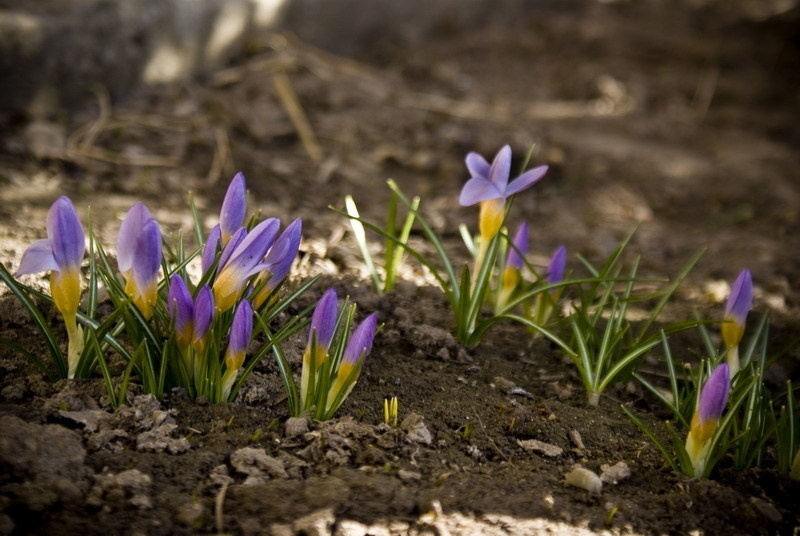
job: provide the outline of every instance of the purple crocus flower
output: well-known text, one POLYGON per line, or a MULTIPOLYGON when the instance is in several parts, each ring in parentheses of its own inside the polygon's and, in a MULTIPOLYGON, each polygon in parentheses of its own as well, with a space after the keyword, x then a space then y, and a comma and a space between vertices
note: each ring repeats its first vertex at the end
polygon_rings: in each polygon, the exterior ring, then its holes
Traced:
POLYGON ((120 227, 117 242, 117 252, 118 266, 126 282, 125 290, 145 318, 149 318, 152 314, 152 310, 157 298, 157 277, 161 261, 161 254, 162 242, 160 228, 144 204, 136 203, 127 213, 120 227))
POLYGON ((215 315, 215 311, 214 296, 210 287, 205 285, 199 289, 194 301, 193 314, 193 332, 192 343, 196 351, 201 352, 205 349, 206 337, 212 322, 215 315))
POLYGON ((259 276, 258 281, 266 280, 263 287, 253 299, 253 303, 257 309, 263 304, 275 288, 281 283, 288 273, 299 249, 302 233, 302 220, 298 218, 289 225, 281 234, 270 249, 263 263, 266 267, 259 276))
POLYGON ((566 264, 566 260, 567 250, 565 246, 561 245, 554 252, 548 266, 546 278, 548 284, 555 284, 560 282, 563 280, 566 264))
POLYGON ((716 430, 718 422, 724 411, 730 391, 730 370, 727 363, 723 363, 715 368, 702 387, 696 408, 691 423, 686 443, 686 449, 695 468, 695 475, 699 477, 705 466, 705 460, 707 453, 706 445, 716 430))
POLYGON ((240 171, 234 177, 230 183, 224 198, 220 214, 220 218, 221 240, 223 245, 226 245, 233 234, 242 226, 246 211, 246 192, 245 177, 240 171))
POLYGON ((85 253, 85 236, 79 219, 71 200, 65 196, 61 196, 51 206, 48 213, 46 223, 47 238, 38 240, 29 246, 24 253, 15 276, 50 271, 50 289, 54 304, 63 317, 68 336, 68 378, 74 377, 83 347, 83 333, 76 320, 81 293, 81 277, 80 266, 85 253))
POLYGON ((722 327, 722 331, 723 339, 727 347, 731 348, 738 345, 743 335, 747 316, 752 305, 753 293, 753 285, 750 270, 744 269, 740 273, 732 285, 731 290, 726 306, 724 320, 722 327))
POLYGON ((470 206, 481 202, 479 221, 481 238, 487 242, 496 235, 502 225, 505 214, 505 199, 528 188, 540 180, 547 173, 548 166, 540 166, 526 172, 509 183, 511 163, 511 148, 507 145, 500 149, 491 165, 481 156, 475 153, 469 153, 466 158, 466 164, 471 176, 461 191, 459 203, 463 206, 470 206))
POLYGON ((264 269, 264 265, 260 263, 274 242, 279 228, 279 221, 275 218, 269 218, 256 226, 233 248, 225 264, 221 268, 213 284, 213 288, 216 305, 219 311, 223 312, 231 308, 241 296, 247 284, 250 277, 264 269))
POLYGON ((182 349, 186 349, 192 342, 194 335, 194 306, 192 296, 185 282, 178 274, 171 276, 168 294, 168 311, 174 323, 178 344, 182 349))
POLYGON ((61 196, 51 206, 46 220, 47 238, 36 241, 28 247, 24 253, 15 276, 51 271, 51 295, 57 308, 66 320, 74 322, 80 300, 80 266, 85 253, 85 236, 81 224, 71 200, 65 196, 61 196))
POLYGON ((202 273, 206 274, 211 267, 217 257, 219 251, 221 236, 221 229, 219 224, 212 228, 208 235, 201 254, 201 265, 202 273))
POLYGON ((337 402, 341 403, 349 394, 356 382, 364 359, 371 351, 374 338, 377 327, 377 315, 373 313, 366 318, 353 332, 348 341, 343 354, 342 359, 336 372, 336 377, 330 388, 327 399, 327 406, 326 411, 330 411, 337 402))
POLYGON ((231 326, 229 343, 226 352, 225 359, 227 370, 234 371, 238 370, 242 365, 252 333, 253 327, 253 309, 248 300, 242 300, 236 308, 231 326))
POLYGON ((331 288, 326 291, 318 302, 313 312, 310 327, 310 338, 314 337, 317 348, 322 348, 327 353, 334 334, 338 316, 337 297, 335 288, 331 288))

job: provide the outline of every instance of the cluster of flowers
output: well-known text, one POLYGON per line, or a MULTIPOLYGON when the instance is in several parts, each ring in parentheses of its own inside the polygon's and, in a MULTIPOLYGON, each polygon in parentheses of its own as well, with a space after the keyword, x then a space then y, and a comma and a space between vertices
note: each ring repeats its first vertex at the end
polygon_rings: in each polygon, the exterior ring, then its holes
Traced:
MULTIPOLYGON (((160 355, 162 363, 152 368, 152 375, 169 372, 168 385, 185 387, 193 396, 205 395, 214 402, 231 399, 234 384, 242 369, 251 339, 254 335, 254 318, 258 329, 266 330, 270 315, 266 313, 281 300, 278 290, 287 275, 298 252, 302 233, 302 221, 298 218, 283 229, 277 217, 246 225, 246 186, 244 177, 240 172, 231 181, 222 205, 219 222, 205 237, 203 248, 186 258, 165 259, 160 226, 143 203, 136 203, 126 214, 120 227, 116 245, 118 274, 105 274, 105 282, 114 303, 124 313, 122 326, 128 334, 132 346, 148 345, 147 352, 160 355), (196 284, 187 276, 186 264, 199 253, 202 276, 196 284)), ((50 296, 64 320, 68 335, 67 376, 72 379, 85 352, 84 330, 79 323, 82 280, 81 266, 86 253, 86 235, 70 198, 62 196, 51 206, 47 219, 47 238, 33 243, 25 252, 15 276, 50 271, 50 296)), ((338 372, 345 377, 335 382, 333 399, 343 400, 349 392, 340 394, 343 388, 351 388, 359 372, 352 373, 369 351, 377 320, 372 314, 355 332, 338 372)), ((332 335, 329 329, 319 328, 319 321, 312 327, 310 336, 321 355, 327 351, 332 335)), ((322 310, 328 319, 337 301, 332 290, 324 295, 322 310)), ((323 408, 330 413, 331 404, 323 408)))

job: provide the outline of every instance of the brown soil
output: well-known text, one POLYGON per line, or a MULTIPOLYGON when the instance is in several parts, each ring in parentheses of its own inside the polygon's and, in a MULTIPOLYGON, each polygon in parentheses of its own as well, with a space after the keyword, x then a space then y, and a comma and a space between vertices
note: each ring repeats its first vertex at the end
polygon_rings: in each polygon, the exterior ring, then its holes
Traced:
MULTIPOLYGON (((371 290, 344 221, 325 209, 352 192, 367 218, 380 218, 385 210, 385 178, 394 177, 405 191, 423 196, 423 210, 458 252, 457 223, 474 221, 475 212, 457 205, 457 193, 466 177, 462 157, 471 149, 488 156, 508 142, 519 156, 535 142, 534 163, 550 163, 551 172, 534 190, 518 197, 512 217, 532 224, 536 263, 561 243, 595 261, 607 255, 634 224, 641 224, 631 246, 651 275, 673 274, 701 246, 709 250, 683 286, 664 320, 684 318, 694 309, 716 312, 725 293, 723 283, 748 266, 757 282, 757 310, 770 312, 775 345, 796 336, 800 274, 797 263, 800 195, 797 12, 757 22, 714 10, 631 2, 575 4, 569 12, 542 11, 510 28, 491 27, 465 33, 443 26, 435 38, 404 47, 376 46, 353 60, 331 55, 285 36, 274 36, 272 47, 201 83, 141 92, 124 102, 76 112, 64 120, 7 121, 0 164, 0 261, 14 268, 27 244, 43 235, 45 210, 60 193, 71 195, 83 216, 89 204, 104 244, 113 245, 120 215, 135 201, 144 201, 169 232, 190 228, 185 192, 192 189, 211 223, 229 178, 239 169, 249 178, 250 206, 284 219, 304 217, 306 235, 296 276, 326 275, 302 301, 307 306, 331 284, 385 322, 357 386, 335 419, 326 423, 289 422, 275 365, 265 359, 235 403, 212 406, 172 392, 161 402, 143 395, 133 384, 126 408, 109 413, 101 379, 50 383, 21 356, 1 345, 0 533, 99 534, 267 533, 283 534, 798 534, 800 486, 777 473, 768 455, 763 468, 735 472, 725 459, 709 481, 691 481, 668 470, 658 451, 618 409, 623 402, 663 434, 661 410, 633 383, 607 391, 598 408, 586 407, 578 375, 555 348, 514 325, 499 325, 477 348, 463 348, 449 334, 453 322, 441 292, 410 262, 396 291, 380 297, 371 290), (595 471, 625 461, 631 477, 605 485, 598 496, 565 484, 564 477, 577 462, 595 471), (301 141, 273 80, 288 79, 320 145, 301 141), (382 400, 398 395, 402 427, 382 426, 382 400), (532 438, 562 450, 553 456, 525 448, 532 438)), ((19 304, 5 290, 0 303, 0 336, 37 352, 36 331, 19 304)), ((776 384, 798 375, 796 347, 769 375, 776 384)), ((680 360, 693 360, 701 347, 689 336, 673 349, 680 360)), ((285 349, 297 360, 301 340, 285 349)))

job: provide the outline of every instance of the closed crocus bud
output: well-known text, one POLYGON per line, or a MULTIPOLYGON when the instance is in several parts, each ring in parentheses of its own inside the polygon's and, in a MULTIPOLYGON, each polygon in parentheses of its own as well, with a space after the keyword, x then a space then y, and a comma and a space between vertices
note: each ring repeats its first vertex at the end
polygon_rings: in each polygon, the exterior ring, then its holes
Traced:
POLYGON ((199 352, 204 351, 206 343, 206 337, 212 322, 215 315, 215 309, 214 296, 212 290, 206 285, 199 289, 194 301, 193 320, 193 332, 192 343, 195 350, 199 352))
POLYGON ((529 239, 527 223, 523 222, 519 227, 512 242, 509 246, 505 264, 502 274, 502 278, 497 300, 496 311, 501 312, 516 288, 521 278, 521 271, 525 263, 524 256, 527 252, 529 239))
POLYGON ((193 340, 194 332, 194 306, 191 294, 185 282, 179 275, 176 274, 171 277, 168 295, 168 311, 174 323, 177 341, 182 350, 187 349, 193 340))
POLYGON ((221 230, 219 225, 216 225, 209 233, 203 248, 201 255, 201 265, 202 273, 206 274, 213 264, 220 250, 221 236, 221 230))
POLYGON ((555 251, 552 256, 548 266, 546 278, 548 284, 555 284, 561 282, 564 276, 566 265, 566 260, 567 250, 565 246, 561 245, 555 251))
POLYGON ((738 352, 738 345, 743 336, 747 316, 752 305, 753 293, 752 277, 748 269, 743 269, 734 282, 726 305, 724 318, 721 330, 723 340, 727 348, 726 360, 730 368, 731 375, 735 376, 740 367, 738 352))
POLYGON ((225 195, 220 213, 220 220, 221 240, 223 245, 227 244, 231 237, 243 224, 246 211, 246 188, 244 175, 240 172, 233 177, 225 195))
POLYGON ((354 330, 347 343, 334 381, 330 389, 327 400, 329 409, 348 396, 358 378, 364 359, 371 351, 377 327, 377 315, 373 313, 363 320, 361 324, 354 330))
POLYGON ((329 348, 334 335, 338 317, 338 299, 334 288, 329 288, 318 301, 313 313, 309 330, 309 339, 304 354, 301 375, 301 389, 300 398, 302 407, 306 407, 310 404, 308 400, 311 377, 316 374, 319 368, 328 357, 329 348))
POLYGON ((157 277, 160 266, 162 241, 159 227, 144 204, 138 202, 128 212, 123 220, 118 234, 117 247, 118 267, 125 280, 125 291, 142 314, 147 320, 152 314, 152 310, 157 298, 157 277))
POLYGON ((238 371, 241 367, 244 361, 251 336, 253 328, 253 309, 248 300, 242 300, 237 307, 232 322, 228 346, 225 355, 225 361, 226 369, 223 378, 222 400, 226 400, 229 396, 232 387, 238 371))
POLYGON ((730 371, 727 363, 722 363, 713 371, 706 381, 701 390, 697 406, 692 419, 686 442, 686 450, 695 469, 695 474, 698 478, 704 472, 710 445, 709 441, 713 436, 727 403, 730 390, 730 371))

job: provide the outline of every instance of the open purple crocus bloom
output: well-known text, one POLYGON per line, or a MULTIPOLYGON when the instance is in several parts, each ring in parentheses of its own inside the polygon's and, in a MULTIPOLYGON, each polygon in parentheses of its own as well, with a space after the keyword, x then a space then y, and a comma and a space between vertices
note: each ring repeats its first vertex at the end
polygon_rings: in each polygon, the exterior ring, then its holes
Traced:
POLYGON ((45 271, 51 271, 50 283, 51 295, 57 309, 63 316, 68 335, 68 377, 73 378, 76 371, 80 355, 83 348, 83 337, 81 329, 77 324, 77 314, 81 293, 81 277, 80 266, 85 253, 85 236, 79 219, 71 200, 65 196, 61 196, 52 205, 48 213, 46 222, 47 238, 38 240, 29 246, 24 253, 15 276, 37 273, 45 271))
POLYGON ((505 199, 528 188, 540 180, 547 172, 549 166, 539 166, 526 172, 509 182, 511 163, 511 146, 505 145, 496 155, 491 165, 481 156, 476 153, 469 153, 466 158, 466 164, 471 176, 461 191, 459 203, 463 206, 470 206, 481 202, 481 213, 479 219, 481 237, 488 242, 499 230, 504 220, 505 199))

